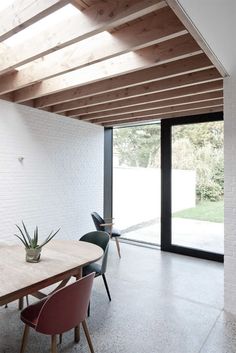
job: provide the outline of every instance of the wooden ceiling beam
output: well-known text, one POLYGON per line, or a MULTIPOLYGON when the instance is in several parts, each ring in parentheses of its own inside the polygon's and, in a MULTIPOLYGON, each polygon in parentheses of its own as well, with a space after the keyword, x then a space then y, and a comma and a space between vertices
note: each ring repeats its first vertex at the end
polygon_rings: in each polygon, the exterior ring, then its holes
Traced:
MULTIPOLYGON (((22 105, 25 105, 29 107, 34 107, 33 102, 34 101, 28 101, 22 105)), ((20 104, 22 104, 21 102, 20 104)))
POLYGON ((74 15, 67 19, 47 28, 38 34, 24 42, 2 51, 0 57, 0 73, 6 72, 13 68, 22 65, 42 56, 50 53, 67 46, 90 37, 96 34, 110 29, 145 15, 166 6, 165 2, 161 0, 113 0, 108 2, 102 1, 74 15))
POLYGON ((81 11, 82 11, 88 7, 83 0, 70 0, 71 3, 81 11))
POLYGON ((221 97, 220 99, 212 101, 200 102, 189 104, 185 104, 178 106, 173 106, 161 108, 139 112, 123 114, 122 116, 109 116, 99 119, 94 119, 89 122, 103 124, 105 123, 109 123, 111 121, 122 121, 137 118, 141 118, 145 116, 159 116, 162 114, 184 111, 198 109, 214 107, 223 106, 223 100, 221 97))
MULTIPOLYGON (((87 114, 111 110, 115 110, 122 108, 126 108, 138 106, 144 104, 148 104, 156 102, 162 102, 168 104, 170 100, 177 99, 192 99, 192 96, 208 94, 217 92, 219 93, 223 91, 223 84, 219 80, 214 82, 209 82, 202 84, 169 90, 161 92, 130 98, 106 103, 103 103, 89 107, 85 107, 77 109, 77 115, 87 114)), ((74 110, 66 111, 66 114, 70 117, 74 110)))
POLYGON ((66 111, 76 109, 83 107, 87 107, 105 102, 106 102, 106 95, 96 97, 97 94, 101 94, 101 92, 112 91, 119 89, 155 81, 160 79, 172 77, 193 72, 200 71, 204 69, 213 68, 213 66, 208 58, 203 53, 192 57, 183 59, 166 64, 160 65, 113 78, 103 81, 100 86, 98 92, 96 83, 90 84, 87 88, 94 96, 86 98, 81 98, 86 94, 86 85, 80 88, 76 88, 62 93, 36 100, 35 106, 38 107, 43 104, 52 102, 56 103, 64 98, 66 102, 59 104, 53 106, 53 111, 57 113, 62 111, 66 111))
POLYGON ((82 110, 74 110, 67 113, 66 115, 70 117, 78 117, 82 120, 90 121, 94 119, 98 119, 103 118, 107 116, 117 116, 122 115, 128 113, 132 113, 160 108, 175 106, 186 104, 191 104, 195 102, 200 102, 211 101, 223 98, 223 91, 217 91, 215 92, 211 92, 207 93, 197 94, 193 96, 183 97, 159 101, 149 102, 147 95, 146 98, 146 102, 141 104, 139 103, 129 106, 123 106, 121 103, 119 108, 113 109, 106 109, 101 111, 89 112, 85 112, 82 110))
MULTIPOLYGON (((145 96, 145 99, 149 99, 146 96, 154 94, 160 94, 162 99, 175 94, 177 92, 171 93, 181 88, 185 89, 184 93, 189 94, 194 93, 192 92, 198 93, 200 89, 206 90, 209 83, 209 87, 214 90, 219 88, 222 89, 223 85, 223 79, 219 73, 215 68, 205 70, 201 71, 170 78, 165 79, 138 85, 133 86, 126 88, 104 93, 103 94, 86 98, 89 103, 90 99, 93 103, 96 103, 120 102, 120 105, 122 105, 124 99, 126 102, 131 98, 140 98, 145 96), (198 87, 202 84, 206 85, 202 88, 198 87), (194 86, 197 88, 194 91, 194 86)), ((178 93, 176 94, 183 94, 182 92, 178 93)))
MULTIPOLYGON (((87 85, 93 82, 97 82, 97 91, 99 91, 101 86, 103 85, 102 80, 132 72, 154 66, 192 56, 201 53, 198 47, 189 34, 169 40, 156 45, 133 52, 121 55, 115 58, 109 59, 93 65, 46 80, 38 84, 27 87, 17 91, 14 93, 16 103, 44 96, 66 90, 75 87, 87 85)), ((87 95, 92 95, 91 90, 87 95)))
POLYGON ((182 87, 186 87, 206 82, 210 82, 218 80, 222 82, 223 80, 221 76, 216 69, 212 69, 204 70, 205 71, 196 72, 179 76, 165 79, 135 86, 124 89, 122 89, 112 92, 106 92, 107 101, 119 101, 122 105, 122 100, 133 97, 137 97, 150 94, 155 93, 171 90, 182 87))
POLYGON ((146 115, 141 118, 134 118, 127 120, 128 119, 121 121, 123 120, 116 121, 118 120, 111 121, 108 123, 101 124, 105 127, 120 126, 122 126, 145 122, 150 122, 157 121, 162 119, 184 117, 188 116, 189 117, 201 114, 208 114, 218 112, 222 112, 223 110, 223 105, 221 106, 209 107, 204 108, 200 108, 192 110, 184 110, 180 112, 175 112, 165 113, 158 115, 150 116, 146 115))
POLYGON ((1 21, 0 26, 0 42, 5 40, 41 19, 45 17, 69 3, 69 0, 15 0, 12 4, 1 11, 0 14, 1 21))
POLYGON ((10 92, 49 78, 80 68, 132 51, 153 45, 161 42, 187 33, 184 27, 169 7, 165 7, 160 10, 153 16, 148 16, 143 20, 117 31, 112 34, 106 33, 102 33, 60 50, 55 53, 48 55, 40 62, 35 62, 16 73, 0 81, 0 94, 10 92))
POLYGON ((0 99, 8 101, 13 101, 13 93, 11 92, 0 96, 0 99))
POLYGON ((151 110, 146 110, 134 112, 132 114, 132 112, 125 114, 117 115, 113 115, 101 117, 99 117, 89 120, 80 118, 82 117, 76 117, 80 120, 91 122, 91 123, 102 124, 106 123, 112 120, 124 120, 132 118, 138 118, 142 117, 146 115, 151 116, 174 112, 176 112, 186 110, 192 110, 196 109, 213 107, 217 106, 223 106, 223 99, 221 98, 219 99, 201 102, 193 102, 181 105, 171 106, 162 107, 155 109, 151 110))

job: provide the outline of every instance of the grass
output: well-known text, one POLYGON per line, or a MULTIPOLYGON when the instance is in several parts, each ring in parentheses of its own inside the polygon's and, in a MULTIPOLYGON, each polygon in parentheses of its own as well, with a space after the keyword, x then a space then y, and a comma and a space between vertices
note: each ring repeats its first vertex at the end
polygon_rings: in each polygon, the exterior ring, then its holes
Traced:
POLYGON ((173 217, 192 219, 212 222, 223 223, 224 219, 224 202, 223 200, 221 201, 213 202, 207 201, 203 201, 198 204, 197 204, 195 208, 191 208, 177 212, 173 213, 173 217))

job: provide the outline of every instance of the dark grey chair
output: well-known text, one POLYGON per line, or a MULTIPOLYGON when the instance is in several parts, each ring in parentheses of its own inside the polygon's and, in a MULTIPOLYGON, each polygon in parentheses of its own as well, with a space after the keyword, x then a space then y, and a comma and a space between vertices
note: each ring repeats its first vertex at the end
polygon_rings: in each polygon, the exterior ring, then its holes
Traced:
POLYGON ((110 237, 115 239, 118 253, 118 254, 121 259, 120 247, 118 239, 121 235, 121 232, 117 229, 113 227, 113 223, 111 222, 105 222, 105 220, 96 212, 92 212, 91 215, 96 228, 99 231, 105 231, 110 234, 110 237))
POLYGON ((109 243, 110 238, 108 233, 107 233, 103 231, 93 231, 95 232, 90 232, 81 237, 80 241, 84 241, 87 242, 92 243, 102 248, 104 252, 101 264, 99 263, 93 263, 88 265, 83 268, 83 276, 85 276, 93 272, 95 272, 95 277, 102 276, 106 290, 109 300, 110 301, 111 301, 111 297, 105 274, 107 266, 107 262, 109 243))

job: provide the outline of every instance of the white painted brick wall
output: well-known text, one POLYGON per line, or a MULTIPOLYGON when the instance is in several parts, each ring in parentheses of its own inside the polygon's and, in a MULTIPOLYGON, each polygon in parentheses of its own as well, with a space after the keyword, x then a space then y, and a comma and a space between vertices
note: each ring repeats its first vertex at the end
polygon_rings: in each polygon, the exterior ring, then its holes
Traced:
POLYGON ((224 94, 225 100, 224 104, 225 136, 225 266, 225 310, 230 312, 236 315, 236 71, 234 75, 232 72, 231 77, 224 79, 224 94))
POLYGON ((104 132, 102 127, 97 126, 38 110, 0 100, 0 241, 14 239, 15 223, 19 224, 22 219, 32 228, 37 224, 43 235, 54 229, 61 227, 58 237, 65 238, 78 238, 86 232, 94 229, 90 214, 94 209, 102 213, 103 205, 103 146, 104 132), (20 156, 24 157, 23 164, 18 161, 20 156))

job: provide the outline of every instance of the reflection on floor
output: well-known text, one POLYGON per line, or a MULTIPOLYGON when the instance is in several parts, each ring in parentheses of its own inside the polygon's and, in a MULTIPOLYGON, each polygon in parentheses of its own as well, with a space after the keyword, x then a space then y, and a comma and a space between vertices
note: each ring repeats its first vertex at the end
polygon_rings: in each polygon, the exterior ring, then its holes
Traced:
MULTIPOLYGON (((224 254, 224 227, 223 223, 218 223, 203 221, 179 218, 173 218, 172 227, 172 238, 174 244, 189 247, 195 248, 207 251, 219 253, 224 254)), ((128 239, 150 243, 160 245, 160 224, 159 220, 149 225, 145 225, 134 230, 123 234, 122 237, 128 239)))
MULTIPOLYGON (((108 301, 101 278, 95 279, 91 305, 91 315, 88 322, 96 353, 220 353, 236 353, 236 322, 222 311, 223 307, 223 264, 173 254, 163 253, 158 250, 139 247, 123 243, 121 244, 122 258, 120 261, 113 241, 110 248, 107 278, 112 296, 112 302, 108 301)), ((0 353, 15 353, 19 350, 23 327, 20 321, 16 303, 12 303, 8 309, 0 308, 0 353)), ((88 353, 89 351, 83 334, 81 334, 81 343, 73 345, 73 332, 63 334, 63 343, 58 348, 59 353, 88 353)), ((31 331, 27 353, 44 353, 49 352, 50 339, 31 331)))

